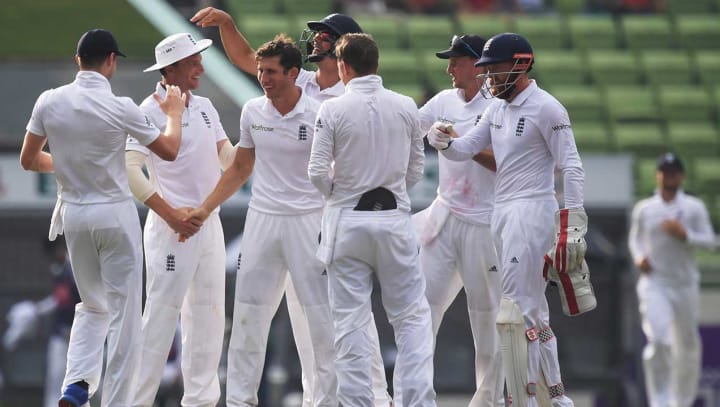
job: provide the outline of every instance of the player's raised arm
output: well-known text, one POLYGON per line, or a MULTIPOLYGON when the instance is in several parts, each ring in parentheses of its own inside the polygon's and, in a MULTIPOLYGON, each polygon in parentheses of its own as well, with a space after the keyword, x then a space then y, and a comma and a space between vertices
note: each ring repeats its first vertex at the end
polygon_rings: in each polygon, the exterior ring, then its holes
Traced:
POLYGON ((198 26, 203 28, 208 27, 218 27, 220 31, 221 39, 226 54, 232 63, 245 72, 252 75, 257 75, 257 68, 255 60, 255 51, 237 27, 233 19, 227 12, 211 7, 207 7, 198 11, 190 20, 198 26))

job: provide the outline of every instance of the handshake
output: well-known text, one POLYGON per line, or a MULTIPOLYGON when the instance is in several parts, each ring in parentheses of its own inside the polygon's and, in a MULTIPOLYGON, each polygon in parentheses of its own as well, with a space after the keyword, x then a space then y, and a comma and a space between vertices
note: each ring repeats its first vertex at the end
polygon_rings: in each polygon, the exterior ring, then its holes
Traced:
POLYGON ((172 209, 168 216, 163 217, 168 224, 178 235, 178 242, 184 242, 198 232, 209 215, 209 213, 205 208, 201 207, 197 208, 183 207, 183 208, 172 209))
POLYGON ((444 122, 436 121, 432 126, 428 132, 427 137, 429 144, 438 150, 446 150, 452 142, 452 139, 458 137, 451 124, 444 122))

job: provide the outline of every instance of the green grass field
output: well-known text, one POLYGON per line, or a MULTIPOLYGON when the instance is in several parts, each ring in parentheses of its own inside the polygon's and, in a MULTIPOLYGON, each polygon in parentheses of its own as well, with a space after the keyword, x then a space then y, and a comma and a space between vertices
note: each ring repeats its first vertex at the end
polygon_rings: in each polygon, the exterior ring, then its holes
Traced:
POLYGON ((0 61, 17 60, 52 60, 72 58, 75 52, 77 42, 82 33, 92 28, 105 28, 114 33, 121 49, 130 59, 148 59, 153 57, 147 54, 163 36, 138 14, 134 8, 124 0, 4 0, 0 19, 0 61))

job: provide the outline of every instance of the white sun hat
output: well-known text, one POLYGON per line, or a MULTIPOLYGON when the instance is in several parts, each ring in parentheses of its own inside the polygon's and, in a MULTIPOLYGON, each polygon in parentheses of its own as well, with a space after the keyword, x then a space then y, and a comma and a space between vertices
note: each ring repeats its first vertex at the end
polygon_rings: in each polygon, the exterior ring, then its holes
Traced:
POLYGON ((170 36, 162 40, 155 48, 156 63, 153 65, 143 70, 143 72, 155 71, 161 69, 190 56, 194 55, 203 51, 212 45, 212 40, 208 39, 204 39, 197 41, 188 33, 178 33, 170 36))

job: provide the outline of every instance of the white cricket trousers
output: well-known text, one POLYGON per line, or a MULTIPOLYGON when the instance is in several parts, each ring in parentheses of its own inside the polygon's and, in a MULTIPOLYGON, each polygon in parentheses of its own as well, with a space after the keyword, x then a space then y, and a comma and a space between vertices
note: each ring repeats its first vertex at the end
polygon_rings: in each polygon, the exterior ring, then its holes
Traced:
POLYGON ((100 380, 103 362, 104 345, 107 338, 107 357, 102 392, 102 407, 130 407, 135 387, 135 374, 140 355, 141 327, 142 259, 141 232, 138 214, 133 200, 129 199, 121 202, 101 204, 78 205, 66 203, 62 213, 62 220, 74 276, 81 300, 76 306, 69 344, 67 367, 63 387, 81 380, 88 382, 91 396, 97 390, 100 380))
MULTIPOLYGON (((493 213, 491 230, 494 237, 500 265, 502 290, 502 296, 515 302, 523 313, 526 329, 535 329, 538 333, 549 327, 549 316, 545 293, 546 283, 542 274, 545 253, 552 248, 555 231, 554 215, 558 208, 557 201, 553 198, 533 200, 518 200, 496 204, 493 213)), ((545 337, 541 335, 541 339, 528 342, 528 356, 527 377, 529 383, 538 383, 544 373, 549 386, 557 386, 561 383, 556 341, 554 334, 550 340, 544 341, 545 337)), ((567 396, 563 395, 552 401, 562 407, 574 405, 567 396)), ((537 406, 537 401, 532 396, 529 400, 529 406, 537 406)))
MULTIPOLYGON (((315 371, 313 350, 313 346, 303 309, 299 302, 291 280, 288 276, 286 288, 286 300, 294 338, 298 352, 302 372, 303 403, 301 407, 311 407, 313 398, 312 389, 314 385, 312 381, 315 374, 305 374, 315 371)), ((391 399, 388 393, 387 381, 380 347, 378 331, 373 314, 367 327, 373 346, 373 363, 372 367, 373 389, 375 400, 375 407, 390 407, 391 399)))
MULTIPOLYGON (((643 352, 643 364, 648 402, 650 407, 687 407, 692 406, 698 391, 701 363, 702 346, 698 330, 699 306, 699 285, 695 283, 687 285, 678 285, 660 281, 651 274, 641 275, 637 285, 643 331, 648 341, 643 352)), ((688 272, 686 269, 677 272, 688 272)))
POLYGON ((225 250, 223 229, 217 211, 209 216, 198 233, 183 242, 178 242, 178 235, 154 211, 149 211, 145 227, 144 242, 147 268, 146 299, 142 322, 142 351, 141 366, 138 372, 138 385, 133 406, 152 407, 158 391, 177 327, 177 322, 180 315, 182 333, 181 364, 184 393, 180 405, 190 407, 208 407, 217 405, 221 394, 217 368, 221 357, 225 325, 225 250))
MULTIPOLYGON (((285 291, 288 272, 305 315, 311 339, 315 370, 303 374, 313 374, 313 406, 337 407, 336 380, 334 366, 333 330, 328 298, 328 285, 323 264, 316 259, 321 220, 322 210, 300 215, 271 215, 252 209, 248 209, 241 245, 239 270, 237 274, 232 332, 228 351, 227 406, 258 406, 257 394, 262 375, 270 325, 285 291)), ((306 350, 298 347, 298 353, 306 350)))
POLYGON ((344 208, 338 222, 332 261, 328 266, 330 301, 335 331, 336 367, 338 379, 338 396, 341 406, 371 407, 375 404, 372 388, 372 354, 373 342, 366 327, 371 317, 372 274, 376 274, 380 284, 383 305, 395 333, 395 341, 398 349, 393 378, 394 390, 394 405, 401 407, 416 407, 435 406, 435 392, 433 388, 433 341, 431 315, 425 293, 425 281, 420 269, 415 231, 409 214, 398 210, 378 211, 355 211, 344 208))
POLYGON ((504 404, 503 388, 504 380, 496 321, 501 295, 500 276, 494 244, 489 225, 476 225, 461 220, 451 213, 437 236, 431 241, 421 247, 420 256, 423 271, 426 281, 426 295, 432 315, 433 333, 436 339, 444 315, 463 287, 466 293, 469 318, 475 346, 475 362, 476 390, 470 402, 470 407, 490 407, 504 404))

